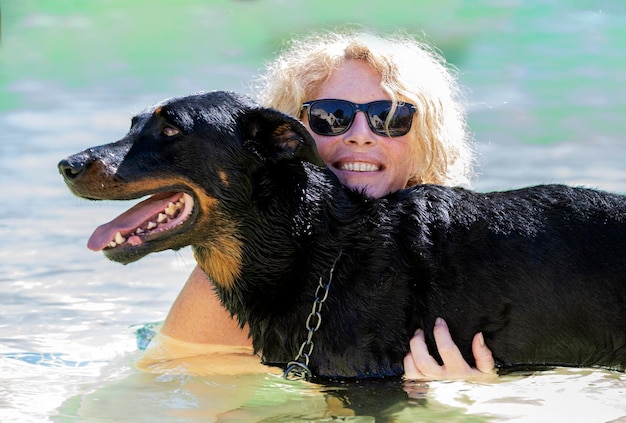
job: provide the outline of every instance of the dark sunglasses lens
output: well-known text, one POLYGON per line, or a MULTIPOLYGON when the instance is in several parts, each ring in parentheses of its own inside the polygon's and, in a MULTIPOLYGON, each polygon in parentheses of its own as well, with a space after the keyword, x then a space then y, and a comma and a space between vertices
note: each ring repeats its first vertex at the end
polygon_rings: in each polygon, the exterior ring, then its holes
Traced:
POLYGON ((319 101, 311 104, 309 111, 309 127, 316 133, 322 135, 338 135, 344 133, 349 127, 354 115, 354 111, 350 103, 338 101, 319 101))
POLYGON ((391 111, 391 102, 377 102, 371 104, 368 110, 368 118, 373 131, 380 135, 395 137, 404 135, 410 130, 412 119, 412 112, 409 106, 402 104, 397 106, 395 111, 390 120, 387 129, 385 125, 391 111))

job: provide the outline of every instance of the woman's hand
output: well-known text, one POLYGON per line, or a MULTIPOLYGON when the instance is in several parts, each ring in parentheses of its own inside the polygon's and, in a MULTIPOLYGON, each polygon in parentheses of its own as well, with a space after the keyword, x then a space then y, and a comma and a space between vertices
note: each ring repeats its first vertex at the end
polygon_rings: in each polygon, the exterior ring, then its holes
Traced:
POLYGON ((491 352, 485 344, 482 333, 475 334, 472 344, 472 349, 476 363, 476 368, 471 368, 463 358, 458 348, 451 338, 448 327, 443 319, 437 317, 433 331, 437 347, 444 364, 440 365, 429 353, 426 345, 423 331, 419 329, 410 341, 410 352, 404 359, 405 379, 430 380, 457 379, 492 379, 496 376, 495 369, 495 363, 491 352))

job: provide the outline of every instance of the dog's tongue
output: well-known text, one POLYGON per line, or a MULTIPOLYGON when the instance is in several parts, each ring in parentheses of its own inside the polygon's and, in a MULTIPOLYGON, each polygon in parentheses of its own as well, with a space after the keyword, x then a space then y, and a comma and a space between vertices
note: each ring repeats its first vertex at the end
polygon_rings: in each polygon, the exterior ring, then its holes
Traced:
POLYGON ((145 222, 157 215, 167 207, 169 203, 178 201, 183 193, 164 193, 156 194, 137 204, 113 220, 96 228, 87 243, 88 248, 94 251, 99 251, 103 249, 115 238, 115 234, 119 232, 123 235, 131 233, 145 222))

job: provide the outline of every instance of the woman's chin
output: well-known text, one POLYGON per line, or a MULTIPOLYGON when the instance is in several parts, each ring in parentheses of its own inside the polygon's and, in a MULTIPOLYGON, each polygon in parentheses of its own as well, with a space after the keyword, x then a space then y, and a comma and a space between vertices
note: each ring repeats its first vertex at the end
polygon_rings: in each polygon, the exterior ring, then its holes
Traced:
POLYGON ((395 180, 390 180, 389 173, 381 170, 369 172, 362 172, 340 170, 335 168, 331 168, 341 182, 352 189, 360 192, 364 192, 368 197, 377 198, 384 196, 399 189, 404 188, 401 184, 395 180))

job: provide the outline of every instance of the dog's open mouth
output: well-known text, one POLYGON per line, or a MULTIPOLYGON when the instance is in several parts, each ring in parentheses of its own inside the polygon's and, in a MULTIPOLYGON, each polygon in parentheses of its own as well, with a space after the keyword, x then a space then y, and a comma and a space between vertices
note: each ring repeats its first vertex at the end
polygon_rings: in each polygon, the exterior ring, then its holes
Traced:
POLYGON ((189 194, 178 192, 157 193, 139 203, 113 220, 98 227, 91 236, 88 242, 88 248, 94 251, 116 248, 122 246, 129 246, 133 247, 141 245, 144 241, 157 236, 164 232, 180 226, 187 220, 192 213, 194 205, 193 199, 189 194))

